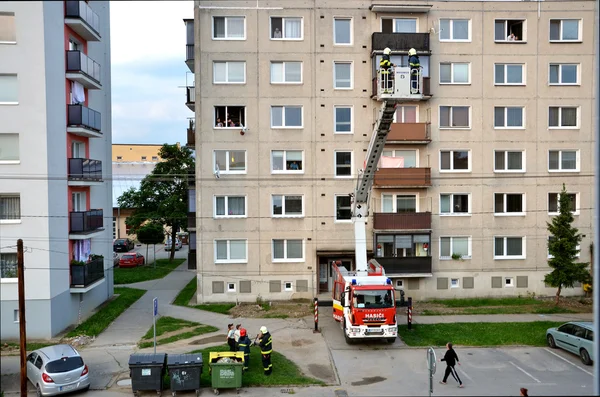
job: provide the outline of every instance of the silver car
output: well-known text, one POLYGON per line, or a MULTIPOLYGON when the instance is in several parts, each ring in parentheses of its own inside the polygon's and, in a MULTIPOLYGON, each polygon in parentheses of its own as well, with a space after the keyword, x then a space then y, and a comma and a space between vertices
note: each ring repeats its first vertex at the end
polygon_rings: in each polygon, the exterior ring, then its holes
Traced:
POLYGON ((580 356, 582 362, 587 365, 591 365, 594 360, 593 351, 593 324, 590 322, 569 322, 557 328, 551 328, 547 330, 546 337, 548 344, 551 348, 559 347, 580 356))
POLYGON ((35 386, 37 396, 51 396, 81 390, 88 390, 90 386, 89 371, 87 366, 76 349, 69 345, 64 344, 45 347, 31 352, 27 357, 27 377, 31 383, 35 386))

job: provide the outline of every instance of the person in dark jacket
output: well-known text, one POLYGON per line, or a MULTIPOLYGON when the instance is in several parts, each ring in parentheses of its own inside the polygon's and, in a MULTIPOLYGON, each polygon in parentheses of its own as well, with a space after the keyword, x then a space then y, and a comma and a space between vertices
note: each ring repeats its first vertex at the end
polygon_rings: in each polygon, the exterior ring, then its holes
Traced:
POLYGON ((247 337, 247 332, 245 328, 240 328, 239 332, 240 336, 238 342, 238 351, 244 351, 244 358, 243 369, 244 371, 248 370, 249 366, 250 354, 250 348, 251 342, 248 336, 247 337))
POLYGON ((392 80, 394 77, 394 72, 390 73, 390 69, 395 66, 391 61, 390 57, 391 53, 391 48, 385 48, 380 62, 380 76, 382 80, 382 86, 384 89, 384 93, 391 93, 390 91, 392 88, 392 80))
POLYGON ((234 324, 228 324, 228 328, 227 341, 228 344, 230 349, 230 352, 234 352, 236 351, 235 334, 234 324))
POLYGON ((411 48, 408 53, 409 57, 409 64, 411 71, 410 75, 411 81, 411 93, 415 94, 420 92, 420 88, 418 85, 418 79, 420 71, 420 61, 415 49, 411 48))
POLYGON ((272 352, 272 338, 266 326, 261 326, 259 336, 259 344, 261 351, 263 368, 265 376, 269 376, 272 372, 271 354, 272 352))
POLYGON ((453 347, 452 343, 446 344, 447 350, 444 356, 440 361, 445 361, 447 365, 443 379, 440 383, 442 384, 446 384, 447 378, 451 373, 455 380, 459 383, 459 387, 462 388, 463 384, 457 373, 455 369, 456 364, 460 365, 459 359, 453 347))

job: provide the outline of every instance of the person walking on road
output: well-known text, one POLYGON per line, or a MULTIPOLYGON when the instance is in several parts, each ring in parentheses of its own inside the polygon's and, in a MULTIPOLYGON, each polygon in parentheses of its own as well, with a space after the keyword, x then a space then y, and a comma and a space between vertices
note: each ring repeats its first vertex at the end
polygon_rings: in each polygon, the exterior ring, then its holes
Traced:
POLYGON ((238 343, 238 350, 244 352, 244 356, 243 371, 247 371, 249 367, 250 353, 250 348, 251 342, 248 336, 247 337, 247 332, 245 328, 240 328, 239 333, 240 335, 238 343))
POLYGON ((234 352, 238 349, 236 349, 235 336, 235 332, 234 325, 232 324, 228 324, 228 328, 227 341, 228 344, 230 349, 230 352, 234 352))
POLYGON ((520 396, 524 397, 528 397, 528 389, 524 388, 520 388, 520 396))
POLYGON ((269 376, 272 372, 271 354, 272 352, 272 337, 268 330, 266 326, 261 326, 259 336, 259 344, 261 351, 263 368, 265 376, 269 376))
POLYGON ((452 343, 446 343, 447 350, 444 356, 440 361, 445 361, 447 365, 443 379, 440 383, 445 385, 448 377, 451 374, 458 383, 460 388, 464 387, 462 382, 457 373, 455 367, 456 364, 460 365, 459 359, 453 347, 452 343))

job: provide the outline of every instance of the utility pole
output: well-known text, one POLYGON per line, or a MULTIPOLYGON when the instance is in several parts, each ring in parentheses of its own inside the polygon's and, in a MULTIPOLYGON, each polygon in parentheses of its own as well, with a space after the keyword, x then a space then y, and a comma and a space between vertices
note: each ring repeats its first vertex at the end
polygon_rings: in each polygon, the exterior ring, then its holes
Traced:
POLYGON ((17 242, 17 255, 18 277, 18 288, 19 310, 20 343, 20 384, 21 396, 27 396, 27 380, 26 357, 26 331, 25 308, 25 294, 24 271, 24 263, 23 242, 21 238, 17 242))

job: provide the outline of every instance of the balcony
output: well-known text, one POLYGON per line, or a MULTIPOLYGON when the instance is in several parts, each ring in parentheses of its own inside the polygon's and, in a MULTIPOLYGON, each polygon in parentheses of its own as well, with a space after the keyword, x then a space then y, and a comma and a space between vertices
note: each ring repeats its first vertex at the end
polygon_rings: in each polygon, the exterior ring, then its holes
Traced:
POLYGON ((195 111, 195 86, 190 86, 186 87, 186 105, 190 110, 195 111))
POLYGON ((422 188, 431 186, 431 168, 380 168, 375 172, 374 187, 379 188, 422 188))
POLYGON ((194 30, 194 19, 183 19, 186 31, 186 58, 185 62, 191 72, 194 73, 194 45, 195 41, 194 30))
POLYGON ((430 33, 390 33, 374 32, 372 35, 372 52, 381 52, 386 48, 390 48, 394 53, 403 52, 407 52, 413 47, 419 55, 430 55, 430 33))
POLYGON ((386 276, 391 277, 397 276, 404 277, 432 277, 432 258, 429 256, 421 256, 417 257, 384 257, 374 258, 373 261, 375 261, 382 265, 385 271, 386 276))
POLYGON ((417 213, 374 213, 374 224, 373 228, 376 230, 431 230, 431 212, 419 212, 417 213))
POLYGON ((188 222, 187 224, 188 230, 191 229, 195 230, 196 226, 196 212, 188 212, 188 222))
POLYGON ((194 72, 194 44, 187 44, 186 47, 186 60, 185 62, 191 72, 194 72))
POLYGON ((97 257, 88 263, 80 264, 76 264, 72 263, 70 266, 70 279, 71 277, 70 285, 72 293, 80 293, 89 291, 89 287, 93 287, 93 284, 104 278, 104 257, 97 257))
POLYGON ((100 185, 103 183, 102 176, 102 162, 98 160, 94 160, 82 158, 69 158, 68 167, 68 186, 83 186, 100 185))
POLYGON ((191 246, 190 246, 188 254, 188 269, 191 270, 195 270, 197 267, 196 260, 196 256, 197 254, 195 248, 192 250, 191 246))
POLYGON ((98 14, 93 11, 86 1, 65 0, 65 24, 69 27, 84 39, 88 41, 101 41, 99 17, 98 14))
POLYGON ((189 123, 187 131, 187 144, 186 146, 193 149, 195 146, 195 122, 193 119, 189 119, 189 123))
MULTIPOLYGON (((422 81, 422 95, 415 96, 414 100, 421 101, 426 101, 432 97, 430 89, 430 77, 423 76, 421 79, 422 81)), ((378 88, 379 88, 378 84, 377 77, 372 78, 372 91, 371 98, 378 98, 378 88)), ((409 102, 414 99, 408 98, 403 98, 409 102)))
POLYGON ((92 138, 98 138, 102 137, 101 126, 101 113, 82 105, 68 105, 67 126, 67 132, 80 136, 92 138))
POLYGON ((430 131, 430 123, 392 123, 390 131, 388 134, 386 144, 427 144, 431 142, 430 131))
POLYGON ((69 217, 69 239, 75 240, 86 239, 94 237, 104 231, 103 224, 103 209, 93 209, 95 210, 83 211, 78 211, 70 212, 69 217))
POLYGON ((101 80, 101 70, 100 65, 82 52, 78 50, 68 50, 66 53, 66 78, 70 80, 79 82, 81 84, 86 88, 91 89, 102 89, 101 80))

